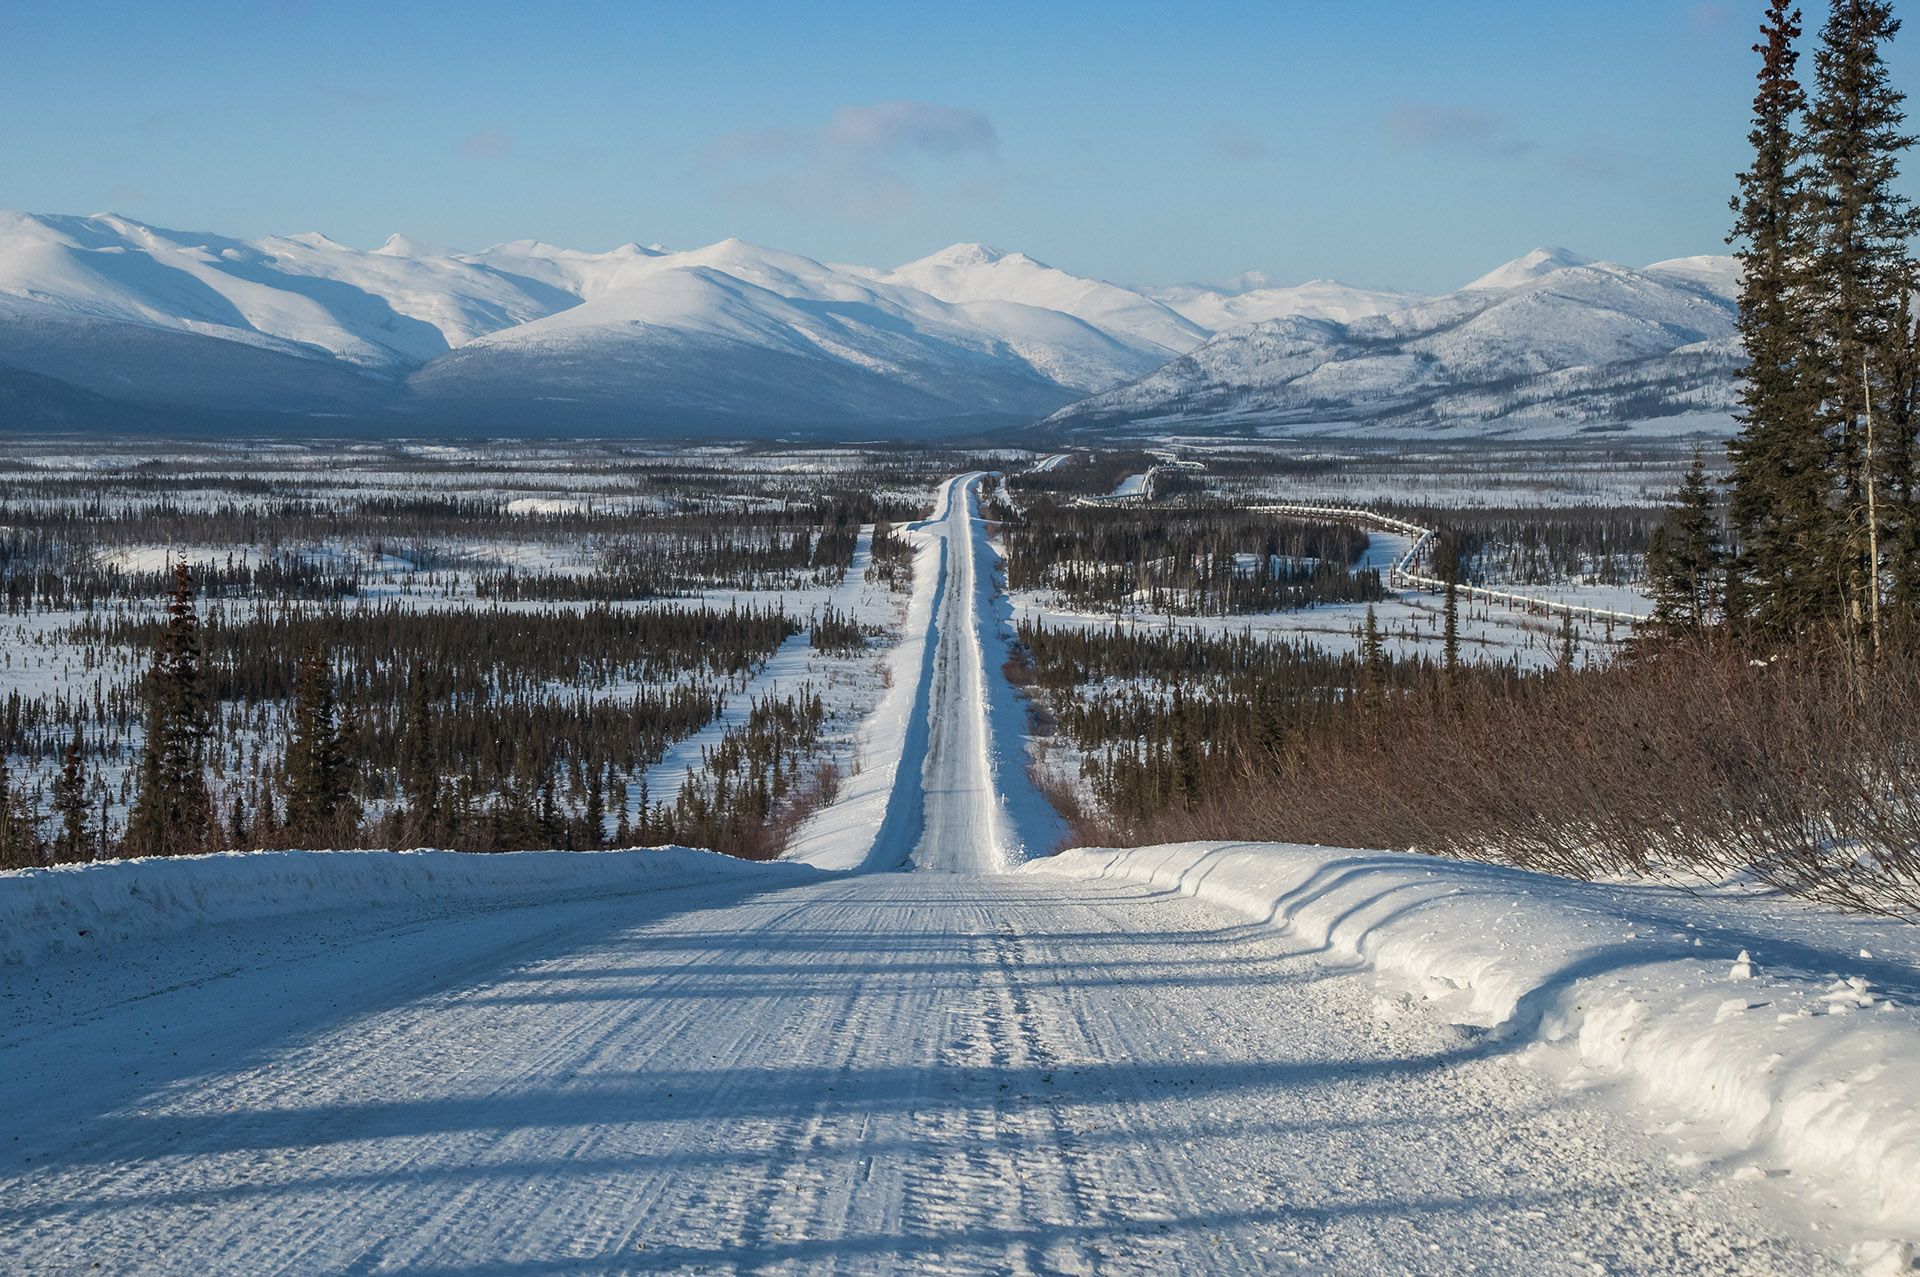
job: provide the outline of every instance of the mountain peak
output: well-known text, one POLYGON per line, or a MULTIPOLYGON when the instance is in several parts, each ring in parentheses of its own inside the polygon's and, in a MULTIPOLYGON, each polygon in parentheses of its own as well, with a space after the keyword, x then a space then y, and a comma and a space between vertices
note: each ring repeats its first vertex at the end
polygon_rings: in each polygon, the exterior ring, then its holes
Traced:
POLYGON ((294 234, 286 237, 288 241, 302 244, 313 248, 327 250, 338 250, 350 254, 356 252, 352 248, 333 239, 324 233, 316 230, 294 234))
POLYGON ((973 266, 989 266, 1004 260, 1015 259, 1032 261, 1025 254, 1007 251, 978 242, 959 242, 900 268, 904 270, 922 266, 966 267, 973 266))
POLYGON ((1504 289, 1522 286, 1557 270, 1588 265, 1594 260, 1564 247, 1538 247, 1523 255, 1506 263, 1467 285, 1464 291, 1491 289, 1504 289))
POLYGON ((451 250, 414 240, 396 231, 379 247, 371 252, 384 256, 417 260, 430 258, 451 256, 451 250))

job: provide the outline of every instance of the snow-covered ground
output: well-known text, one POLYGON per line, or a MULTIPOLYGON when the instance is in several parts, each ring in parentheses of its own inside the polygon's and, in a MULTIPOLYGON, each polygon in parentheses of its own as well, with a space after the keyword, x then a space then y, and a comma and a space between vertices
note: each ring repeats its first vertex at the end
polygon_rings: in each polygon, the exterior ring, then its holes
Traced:
POLYGON ((1806 906, 1739 893, 1702 897, 1647 886, 1595 886, 1500 866, 1451 862, 1419 855, 1266 844, 1201 843, 1118 851, 1079 850, 1024 866, 1031 873, 1134 882, 1179 891, 1271 926, 1340 960, 1373 968, 1383 980, 1383 1016, 1424 1015, 1461 1027, 1493 1049, 1535 1058, 1573 1086, 1615 1084, 1650 1111, 1674 1116, 1666 1132, 1684 1139, 1691 1156, 1715 1158, 1736 1176, 1794 1176, 1807 1203, 1859 1216, 1906 1235, 1920 1234, 1920 937, 1910 925, 1840 917, 1806 906))
MULTIPOLYGON (((706 752, 718 745, 728 731, 746 723, 755 700, 784 698, 807 692, 821 695, 835 720, 864 706, 869 680, 862 678, 866 657, 840 656, 814 649, 809 631, 789 637, 743 686, 730 694, 721 713, 698 731, 669 745, 659 762, 648 769, 645 776, 649 802, 674 802, 690 770, 699 771, 706 752)), ((865 580, 871 557, 872 526, 862 528, 851 563, 840 582, 827 591, 823 606, 866 626, 892 628, 885 588, 865 580)), ((630 812, 637 809, 638 786, 628 786, 627 799, 630 812)), ((797 614, 804 620, 818 614, 818 610, 797 614)))
POLYGON ((1707 901, 1655 886, 1597 886, 1388 853, 1198 846, 1071 854, 992 873, 1048 845, 1023 765, 1024 708, 1001 672, 1010 613, 971 475, 916 529, 917 577, 884 695, 860 728, 863 767, 801 833, 803 859, 893 873, 734 863, 686 851, 498 856, 275 853, 0 874, 0 1221, 0 1271, 440 1273, 813 1272, 1892 1273, 1913 1259, 1920 946, 1907 927, 1733 895, 1707 901))

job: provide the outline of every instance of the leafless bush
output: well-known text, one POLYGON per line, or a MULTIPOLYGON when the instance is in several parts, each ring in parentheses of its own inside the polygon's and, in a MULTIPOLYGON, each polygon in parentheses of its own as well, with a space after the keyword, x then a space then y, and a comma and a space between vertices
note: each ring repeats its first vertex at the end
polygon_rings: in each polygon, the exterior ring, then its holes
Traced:
POLYGON ((1377 713, 1299 739, 1273 771, 1253 776, 1191 812, 1172 811, 1131 832, 1137 842, 1187 837, 1248 837, 1338 845, 1394 847, 1498 860, 1574 876, 1683 872, 1713 878, 1744 871, 1786 891, 1856 909, 1900 915, 1920 914, 1920 656, 1901 652, 1864 666, 1809 653, 1756 662, 1729 646, 1674 648, 1604 670, 1504 683, 1468 684, 1403 694, 1377 713))

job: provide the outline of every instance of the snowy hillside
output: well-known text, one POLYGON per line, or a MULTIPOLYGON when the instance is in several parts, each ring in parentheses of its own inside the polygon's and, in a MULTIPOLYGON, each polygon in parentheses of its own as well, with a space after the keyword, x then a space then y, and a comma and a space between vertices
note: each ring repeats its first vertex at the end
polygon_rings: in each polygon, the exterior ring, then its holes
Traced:
POLYGON ((158 228, 125 218, 0 213, 0 404, 17 425, 195 425, 293 418, 375 429, 715 433, 768 430, 907 435, 1051 419, 1069 430, 1135 423, 1201 425, 1361 423, 1391 429, 1576 430, 1653 418, 1723 417, 1731 390, 1734 272, 1730 258, 1682 258, 1638 270, 1539 249, 1442 298, 1357 289, 1325 280, 1283 287, 1252 274, 1221 290, 1182 285, 1150 294, 1070 274, 1020 253, 961 243, 895 269, 833 264, 732 239, 683 252, 633 243, 594 253, 520 240, 469 254, 395 237, 367 252, 314 233, 252 240, 158 228))
POLYGON ((1273 319, 1297 317, 1349 323, 1372 315, 1388 313, 1423 299, 1421 294, 1357 288, 1323 278, 1292 286, 1274 285, 1255 272, 1222 289, 1198 285, 1177 285, 1147 290, 1147 294, 1204 328, 1216 332, 1273 319))
POLYGON ((948 302, 1008 302, 1060 312, 1077 318, 1132 348, 1160 352, 1164 359, 1187 352, 1214 331, 1213 325, 1197 324, 1143 294, 1101 281, 1084 279, 1036 261, 1022 253, 1010 253, 979 244, 958 244, 885 274, 882 278, 909 285, 948 302))
POLYGON ((598 254, 522 240, 461 254, 396 236, 366 252, 315 234, 247 240, 155 228, 120 216, 73 217, 0 213, 0 363, 18 419, 70 422, 94 394, 125 417, 140 409, 291 412, 528 429, 641 425, 653 431, 900 424, 1023 421, 1146 372, 1203 341, 1210 333, 1141 294, 1044 266, 1026 257, 964 246, 893 271, 830 264, 732 239, 682 253, 630 243, 598 254))
POLYGON ((1629 428, 1683 430, 1725 426, 1740 356, 1734 326, 1738 268, 1731 258, 1689 257, 1638 269, 1586 259, 1563 249, 1538 249, 1489 273, 1458 292, 1347 320, 1295 314, 1228 331, 1147 376, 1056 413, 1051 423, 1068 430, 1285 425, 1295 429, 1548 434, 1629 428))

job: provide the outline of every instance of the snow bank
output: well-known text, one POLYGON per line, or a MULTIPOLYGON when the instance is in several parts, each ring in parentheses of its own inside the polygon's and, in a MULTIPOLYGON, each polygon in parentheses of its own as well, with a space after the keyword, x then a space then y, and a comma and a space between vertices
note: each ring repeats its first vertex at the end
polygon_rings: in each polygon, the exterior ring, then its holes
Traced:
POLYGON ((803 866, 751 863, 705 851, 671 848, 591 852, 550 851, 480 854, 438 850, 233 852, 176 858, 148 858, 0 873, 0 965, 27 964, 64 951, 92 949, 189 930, 209 924, 328 909, 439 901, 510 902, 663 888, 756 875, 772 886, 812 874, 803 866))
MULTIPOLYGON (((1643 894, 1503 868, 1413 855, 1272 844, 1203 843, 1124 850, 1076 850, 1023 866, 1023 872, 1128 880, 1179 891, 1283 929, 1325 952, 1359 960, 1425 997, 1449 1020, 1492 1030, 1480 1041, 1487 1050, 1537 1049, 1622 1082, 1643 1100, 1688 1114, 1731 1154, 1807 1176, 1851 1209, 1898 1230, 1920 1229, 1920 1026, 1912 967, 1810 942, 1806 928, 1753 902, 1707 918, 1700 903, 1671 892, 1651 904, 1643 894), (1736 908, 1742 932, 1721 925, 1736 908), (1732 952, 1729 933, 1747 938, 1732 952)), ((1863 922, 1903 949, 1910 927, 1863 922)))

